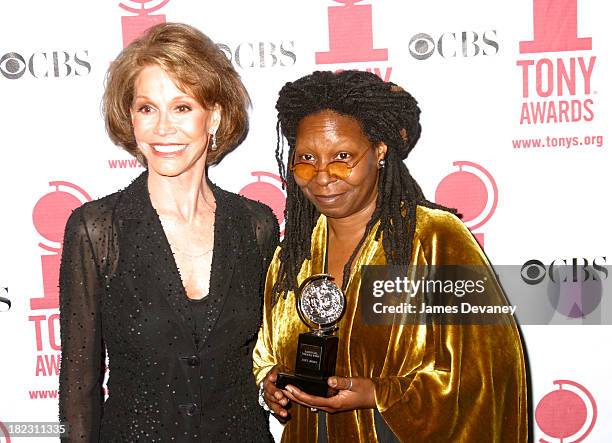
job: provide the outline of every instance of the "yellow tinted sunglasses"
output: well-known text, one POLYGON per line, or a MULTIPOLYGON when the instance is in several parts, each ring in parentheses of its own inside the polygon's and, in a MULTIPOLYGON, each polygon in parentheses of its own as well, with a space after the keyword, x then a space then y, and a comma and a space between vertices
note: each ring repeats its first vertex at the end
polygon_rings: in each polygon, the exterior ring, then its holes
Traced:
MULTIPOLYGON (((368 147, 351 165, 347 162, 338 160, 330 162, 323 168, 317 169, 314 164, 305 162, 294 163, 289 167, 296 177, 307 182, 313 179, 316 174, 324 170, 329 175, 341 180, 345 180, 350 176, 352 171, 364 157, 370 149, 368 147)), ((295 159, 295 151, 293 156, 295 159)))

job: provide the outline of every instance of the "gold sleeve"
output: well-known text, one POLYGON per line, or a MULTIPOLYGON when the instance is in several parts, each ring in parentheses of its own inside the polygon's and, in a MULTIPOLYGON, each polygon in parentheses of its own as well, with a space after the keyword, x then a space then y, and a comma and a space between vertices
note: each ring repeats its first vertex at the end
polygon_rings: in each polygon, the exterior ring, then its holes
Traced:
POLYGON ((279 264, 278 256, 281 248, 277 247, 267 273, 264 295, 264 303, 262 324, 258 333, 258 338, 253 351, 253 372, 258 385, 277 362, 275 358, 272 329, 272 289, 275 283, 278 274, 279 264))
MULTIPOLYGON (((395 435, 403 441, 452 442, 494 441, 527 442, 526 379, 521 339, 515 323, 508 317, 504 324, 478 325, 437 324, 412 326, 394 325, 381 376, 373 377, 377 408, 395 435)), ((499 303, 505 303, 505 297, 482 250, 471 234, 460 221, 450 214, 436 214, 435 219, 427 224, 426 214, 421 213, 424 219, 415 239, 415 255, 434 265, 481 265, 492 284, 486 297, 499 303)))
MULTIPOLYGON (((528 433, 525 370, 521 341, 517 327, 510 316, 504 324, 477 325, 436 322, 400 322, 385 325, 364 323, 359 305, 361 265, 386 265, 382 239, 376 240, 374 228, 366 239, 346 289, 347 308, 338 329, 339 344, 336 374, 344 376, 371 378, 374 382, 376 407, 387 425, 402 442, 526 442, 528 433)), ((411 265, 479 265, 492 283, 487 297, 503 303, 505 298, 485 255, 473 236, 455 216, 444 211, 418 207, 411 265)), ((277 277, 279 267, 278 248, 267 275, 264 304, 263 322, 253 354, 255 379, 259 383, 275 364, 293 370, 298 334, 309 331, 296 314, 294 293, 290 293, 271 306, 271 290, 277 277)), ((376 441, 375 411, 371 408, 326 415, 328 441, 376 441)), ((318 415, 299 405, 292 405, 291 418, 284 427, 283 442, 316 442, 318 415)), ((322 215, 311 236, 311 259, 304 262, 298 277, 298 284, 310 275, 322 272, 326 245, 326 221, 322 215)))

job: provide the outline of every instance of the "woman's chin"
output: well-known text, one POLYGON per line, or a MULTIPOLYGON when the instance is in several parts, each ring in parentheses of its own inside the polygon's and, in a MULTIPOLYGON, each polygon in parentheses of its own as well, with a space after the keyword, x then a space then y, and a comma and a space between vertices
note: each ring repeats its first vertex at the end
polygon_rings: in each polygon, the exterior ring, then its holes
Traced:
POLYGON ((180 176, 183 172, 183 171, 178 170, 170 168, 153 168, 149 167, 149 174, 168 178, 180 176))
MULTIPOLYGON (((169 178, 184 176, 186 177, 198 171, 199 168, 195 168, 194 165, 187 166, 185 165, 174 165, 170 164, 154 165, 149 164, 149 174, 157 175, 157 176, 169 178)), ((203 168, 202 171, 203 174, 203 168)))
POLYGON ((342 208, 335 207, 333 208, 327 207, 323 207, 315 205, 319 213, 324 214, 327 218, 336 219, 341 219, 346 217, 350 215, 342 208))

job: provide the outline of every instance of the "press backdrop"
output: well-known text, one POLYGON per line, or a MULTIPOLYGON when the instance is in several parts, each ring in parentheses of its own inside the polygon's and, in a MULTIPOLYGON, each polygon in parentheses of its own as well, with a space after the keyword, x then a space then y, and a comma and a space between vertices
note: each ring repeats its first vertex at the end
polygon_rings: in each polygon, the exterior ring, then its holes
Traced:
MULTIPOLYGON (((214 182, 225 188, 268 203, 282 222, 284 199, 273 154, 276 142, 274 105, 281 85, 314 70, 364 69, 403 86, 418 99, 422 112, 423 136, 406 163, 430 199, 459 208, 494 265, 514 265, 533 272, 545 272, 551 263, 609 265, 612 242, 609 230, 610 167, 611 51, 610 3, 604 0, 430 1, 397 0, 345 1, 314 0, 220 1, 155 0, 25 2, 4 0, 0 30, 0 76, 2 220, 3 249, 0 261, 0 422, 57 421, 57 386, 60 349, 57 292, 57 278, 63 228, 71 209, 123 187, 143 171, 134 159, 109 142, 99 110, 106 68, 122 48, 151 24, 167 21, 185 22, 200 28, 219 45, 241 75, 253 101, 250 133, 242 146, 209 172, 214 182)), ((612 441, 611 326, 558 326, 545 324, 522 326, 531 369, 533 434, 538 441, 612 441)))

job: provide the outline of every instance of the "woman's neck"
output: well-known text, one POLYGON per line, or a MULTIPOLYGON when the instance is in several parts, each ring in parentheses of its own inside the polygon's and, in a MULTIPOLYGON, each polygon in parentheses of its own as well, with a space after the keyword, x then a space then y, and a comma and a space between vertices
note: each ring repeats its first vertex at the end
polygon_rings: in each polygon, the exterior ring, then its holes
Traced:
POLYGON ((343 218, 327 218, 328 227, 329 229, 328 236, 340 242, 355 243, 357 243, 364 233, 367 225, 369 223, 376 208, 376 197, 369 204, 360 211, 343 218))
POLYGON ((148 189, 153 206, 160 215, 175 217, 182 221, 189 223, 195 219, 197 215, 206 212, 214 211, 215 206, 214 195, 206 179, 205 171, 195 171, 191 170, 185 172, 178 176, 171 177, 159 175, 153 171, 149 171, 148 182, 148 189))

